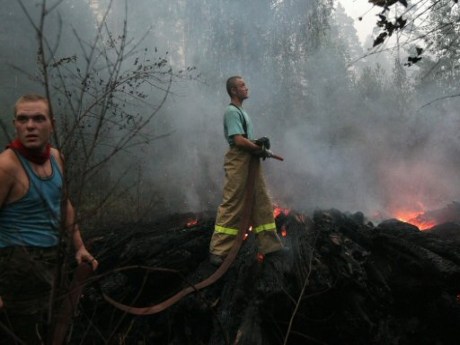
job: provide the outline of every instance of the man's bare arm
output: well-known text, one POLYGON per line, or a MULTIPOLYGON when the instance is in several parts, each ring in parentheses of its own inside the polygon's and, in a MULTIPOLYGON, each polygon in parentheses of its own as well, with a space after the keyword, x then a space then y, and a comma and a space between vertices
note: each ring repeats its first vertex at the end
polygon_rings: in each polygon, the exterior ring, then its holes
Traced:
POLYGON ((66 224, 67 228, 71 235, 72 240, 76 254, 75 255, 76 260, 79 264, 84 261, 90 263, 93 269, 96 270, 98 266, 98 262, 88 251, 85 246, 77 223, 76 222, 75 211, 69 199, 66 207, 66 224))
POLYGON ((7 202, 14 185, 17 174, 17 170, 15 167, 16 162, 12 156, 12 152, 9 150, 0 153, 0 208, 4 206, 7 202))
MULTIPOLYGON (((70 200, 67 200, 66 209, 66 227, 67 231, 69 231, 75 251, 75 259, 79 264, 84 261, 90 263, 94 271, 98 266, 98 261, 89 253, 84 244, 79 227, 76 220, 75 210, 70 200)), ((64 164, 63 160, 59 151, 53 148, 51 152, 56 159, 62 171, 64 171, 64 164)))
POLYGON ((256 153, 261 151, 261 147, 257 145, 253 142, 242 135, 237 134, 233 136, 233 139, 236 146, 242 149, 252 153, 256 153))

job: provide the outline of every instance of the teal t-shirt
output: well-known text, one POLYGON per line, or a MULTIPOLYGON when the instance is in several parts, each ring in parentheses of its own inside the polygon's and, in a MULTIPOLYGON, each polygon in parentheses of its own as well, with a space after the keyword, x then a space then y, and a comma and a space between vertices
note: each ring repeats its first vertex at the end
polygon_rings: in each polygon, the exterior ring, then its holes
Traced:
POLYGON ((246 135, 247 139, 254 140, 253 127, 252 121, 247 113, 242 109, 230 104, 226 109, 224 116, 224 135, 230 146, 234 146, 233 136, 238 134, 242 135, 246 135), (246 133, 244 127, 244 123, 246 123, 246 133))

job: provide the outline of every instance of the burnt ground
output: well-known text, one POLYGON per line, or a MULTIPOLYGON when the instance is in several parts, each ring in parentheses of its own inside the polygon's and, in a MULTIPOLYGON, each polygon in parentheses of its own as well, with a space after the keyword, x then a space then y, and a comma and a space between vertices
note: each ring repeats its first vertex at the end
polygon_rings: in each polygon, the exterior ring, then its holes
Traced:
POLYGON ((384 345, 459 345, 460 332, 460 224, 445 223, 423 232, 414 226, 395 220, 389 220, 376 225, 369 223, 361 213, 346 214, 336 210, 317 210, 311 217, 295 212, 278 216, 276 220, 279 233, 288 250, 280 255, 268 255, 260 261, 253 234, 248 237, 235 261, 224 276, 213 285, 187 296, 162 313, 145 316, 135 316, 119 311, 103 299, 102 292, 118 301, 135 306, 146 306, 161 302, 184 287, 207 278, 215 269, 208 261, 208 247, 215 217, 212 213, 171 215, 152 224, 126 224, 100 232, 93 240, 93 250, 101 261, 97 279, 86 286, 71 332, 69 344, 175 344, 179 345, 222 344, 267 345, 277 344, 384 345))

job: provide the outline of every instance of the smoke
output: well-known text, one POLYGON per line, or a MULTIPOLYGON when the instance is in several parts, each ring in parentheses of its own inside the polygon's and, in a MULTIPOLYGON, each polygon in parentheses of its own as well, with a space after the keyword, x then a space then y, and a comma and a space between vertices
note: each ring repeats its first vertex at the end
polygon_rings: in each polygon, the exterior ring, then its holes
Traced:
MULTIPOLYGON (((249 5, 242 1, 195 4, 180 1, 167 3, 138 0, 129 4, 127 20, 130 37, 140 37, 149 30, 142 44, 151 51, 166 52, 175 69, 194 65, 202 76, 197 80, 181 80, 173 84, 172 92, 166 103, 147 131, 156 135, 168 135, 138 150, 131 150, 114 163, 115 170, 132 166, 134 180, 136 168, 142 169, 142 187, 162 200, 158 209, 171 212, 197 212, 215 209, 221 200, 224 175, 223 160, 227 145, 223 136, 222 116, 229 99, 225 91, 225 79, 232 75, 242 75, 248 84, 250 97, 243 105, 254 121, 256 136, 269 136, 273 151, 284 157, 286 161, 267 160, 262 163, 274 202, 284 207, 310 211, 316 208, 335 208, 350 212, 361 211, 371 217, 377 214, 390 217, 399 208, 424 209, 440 207, 458 198, 460 191, 457 174, 459 170, 458 101, 453 99, 422 107, 427 102, 437 97, 437 87, 429 86, 409 98, 394 86, 395 78, 390 72, 394 57, 379 56, 372 58, 391 68, 378 69, 371 59, 351 66, 347 48, 353 38, 352 29, 340 27, 323 1, 313 1, 301 8, 288 6, 283 2, 266 3, 255 1, 249 5), (309 41, 302 46, 297 39, 302 37, 309 41), (340 33, 347 36, 347 40, 340 39, 340 33)), ((125 7, 115 0, 108 22, 115 31, 123 25, 125 7)), ((79 14, 70 6, 67 12, 61 12, 64 22, 70 21, 80 31, 79 14)), ((100 18, 103 1, 92 1, 93 20, 100 18)), ((354 52, 360 41, 354 32, 354 52)), ((78 47, 66 47, 66 51, 79 51, 78 47)))

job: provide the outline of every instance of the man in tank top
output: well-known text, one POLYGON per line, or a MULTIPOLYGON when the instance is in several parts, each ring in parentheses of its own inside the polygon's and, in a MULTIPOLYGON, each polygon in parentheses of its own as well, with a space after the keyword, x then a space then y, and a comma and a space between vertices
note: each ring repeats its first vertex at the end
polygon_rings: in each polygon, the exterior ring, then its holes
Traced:
POLYGON ((49 307, 50 297, 56 270, 58 244, 63 231, 67 230, 74 248, 77 263, 86 262, 90 263, 94 271, 99 264, 85 247, 78 226, 75 222, 75 213, 70 201, 62 199, 63 181, 63 162, 59 151, 51 146, 49 142, 54 129, 54 120, 51 116, 48 100, 40 95, 30 94, 21 97, 16 103, 14 110, 14 125, 16 132, 16 137, 0 155, 0 323, 0 331, 0 337, 4 343, 16 343, 18 337, 25 344, 40 344, 44 342, 46 313, 49 307), (61 230, 61 218, 65 219, 65 229, 61 230))

